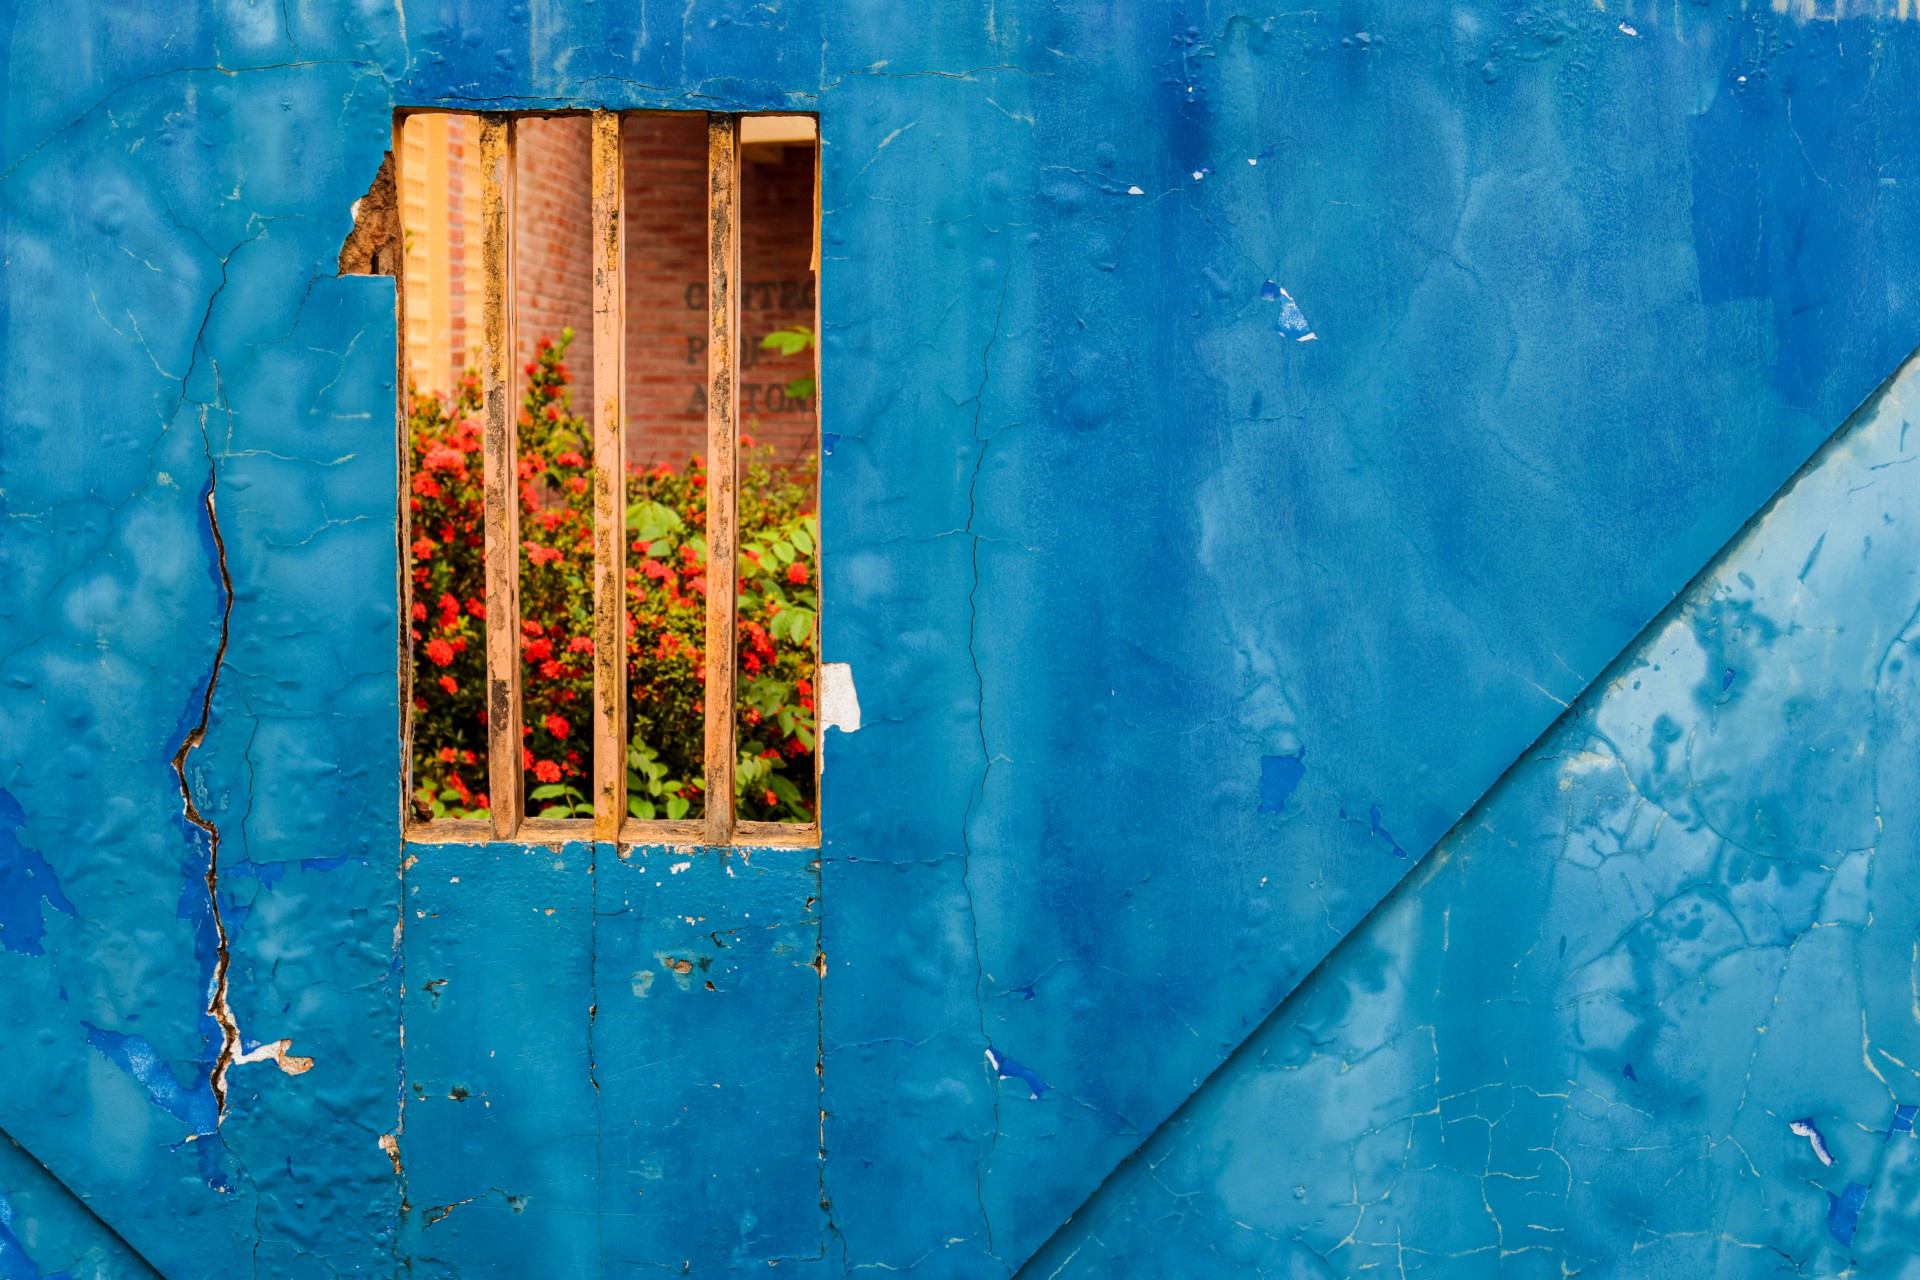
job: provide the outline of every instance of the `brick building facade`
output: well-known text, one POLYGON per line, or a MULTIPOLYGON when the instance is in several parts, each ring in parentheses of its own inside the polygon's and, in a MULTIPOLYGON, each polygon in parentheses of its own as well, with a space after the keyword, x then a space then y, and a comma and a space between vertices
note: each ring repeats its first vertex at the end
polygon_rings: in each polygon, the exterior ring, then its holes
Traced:
MULTIPOLYGON (((629 464, 680 463, 704 449, 706 414, 706 117, 696 113, 629 114, 623 125, 626 171, 627 330, 625 409, 629 464)), ((812 372, 812 353, 786 357, 760 349, 760 340, 775 329, 814 325, 814 145, 752 142, 742 147, 742 361, 740 395, 742 429, 785 461, 798 461, 817 444, 815 402, 786 395, 787 384, 812 372)), ((477 123, 471 116, 425 115, 410 118, 403 132, 402 207, 407 226, 407 345, 410 376, 421 389, 445 389, 477 356, 480 296, 467 285, 479 278, 477 123)), ((589 218, 591 155, 586 116, 522 119, 517 128, 515 214, 515 319, 520 361, 527 360, 537 339, 571 327, 575 334, 567 362, 580 412, 592 404, 593 367, 589 218)))

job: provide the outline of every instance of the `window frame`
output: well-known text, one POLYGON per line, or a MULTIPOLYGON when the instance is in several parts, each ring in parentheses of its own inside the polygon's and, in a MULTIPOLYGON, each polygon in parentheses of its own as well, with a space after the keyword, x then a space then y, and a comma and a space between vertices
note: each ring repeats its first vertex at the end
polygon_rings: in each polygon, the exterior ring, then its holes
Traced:
MULTIPOLYGON (((545 845, 588 840, 632 847, 818 847, 824 736, 815 734, 815 820, 807 824, 738 820, 735 800, 737 591, 706 592, 704 751, 707 804, 700 819, 639 819, 628 813, 625 720, 627 706, 625 482, 625 163, 621 120, 631 112, 612 109, 484 112, 404 107, 395 113, 392 148, 396 188, 404 191, 402 128, 412 114, 454 114, 478 119, 481 181, 481 341, 489 818, 419 820, 412 811, 412 684, 410 530, 405 282, 396 280, 402 689, 403 839, 409 843, 511 842, 545 845), (514 389, 514 193, 516 120, 573 115, 590 117, 592 170, 590 179, 595 402, 591 407, 594 532, 593 818, 541 819, 524 817, 523 710, 519 588, 518 419, 514 389)), ((793 112, 707 113, 708 234, 706 435, 708 582, 737 580, 741 241, 741 121, 752 116, 810 114, 793 112)), ((819 333, 821 139, 816 115, 813 210, 814 332, 819 333)), ((820 456, 820 345, 814 347, 815 458, 820 456)), ((821 662, 815 623, 815 688, 821 662)), ((816 587, 824 594, 816 549, 816 587)))

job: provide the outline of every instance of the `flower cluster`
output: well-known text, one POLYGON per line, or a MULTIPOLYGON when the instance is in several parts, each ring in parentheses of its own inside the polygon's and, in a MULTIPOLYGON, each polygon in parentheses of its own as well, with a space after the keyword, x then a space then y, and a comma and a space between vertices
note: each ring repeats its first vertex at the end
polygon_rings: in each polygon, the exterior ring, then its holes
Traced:
MULTIPOLYGON (((564 329, 558 341, 539 342, 520 409, 518 475, 524 766, 530 815, 590 815, 593 643, 591 438, 585 422, 571 412, 564 355, 573 335, 564 329)), ((472 816, 486 810, 485 611, 478 381, 469 373, 453 396, 410 395, 414 708, 414 804, 422 816, 472 816)), ((741 536, 737 590, 736 811, 743 820, 811 821, 815 811, 815 635, 818 610, 813 466, 779 468, 745 435, 737 517, 741 536)), ((696 457, 681 468, 634 469, 627 478, 627 760, 630 813, 640 818, 696 816, 703 812, 707 476, 696 457)))

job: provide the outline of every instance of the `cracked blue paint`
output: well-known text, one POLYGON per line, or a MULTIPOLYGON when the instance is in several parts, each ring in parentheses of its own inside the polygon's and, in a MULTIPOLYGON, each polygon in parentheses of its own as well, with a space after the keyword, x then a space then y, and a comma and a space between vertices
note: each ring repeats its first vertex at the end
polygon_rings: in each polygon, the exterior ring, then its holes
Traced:
POLYGON ((18 837, 26 817, 15 797, 0 788, 0 949, 35 955, 44 954, 43 940, 47 931, 42 904, 71 916, 76 912, 61 888, 53 868, 39 852, 24 845, 18 837))
POLYGON ((172 1064, 163 1061, 150 1043, 140 1036, 87 1026, 87 1042, 106 1059, 140 1085, 154 1104, 188 1126, 189 1137, 208 1137, 216 1132, 217 1105, 205 1070, 209 1064, 195 1063, 190 1069, 190 1079, 183 1083, 172 1064))
POLYGON ((1259 813, 1282 814, 1305 772, 1303 756, 1297 755, 1265 756, 1261 757, 1261 772, 1259 813))
POLYGON ((1217 1272, 1353 1274, 1415 1256, 1434 1277, 1585 1273, 1902 1275, 1920 1243, 1920 1161, 1904 1141, 1920 1108, 1902 1101, 1920 1045, 1911 1005, 1920 793, 1911 763, 1920 747, 1919 471, 1903 437, 1920 410, 1920 361, 1914 362, 1781 494, 1457 828, 1034 1259, 1034 1274, 1071 1277, 1158 1272, 1198 1254, 1217 1272), (1744 698, 1722 702, 1720 650, 1740 647, 1744 698), (1624 1050, 1647 1068, 1630 1091, 1610 1066, 1624 1050), (1827 544, 1816 572, 1801 580, 1807 547, 1827 544))
MULTIPOLYGON (((1904 734, 1902 713, 1827 713, 1779 671, 1834 631, 1779 624, 1726 583, 1727 603, 1682 659, 1652 654, 1629 680, 1666 694, 1637 701, 1561 761, 1528 749, 1570 706, 1621 708, 1642 690, 1593 683, 1920 339, 1920 29, 1852 5, 1819 23, 1718 1, 1622 20, 1589 8, 1461 0, 1439 21, 1375 2, 1335 11, 1042 5, 1034 0, 902 10, 871 2, 697 0, 680 11, 560 0, 532 7, 21 4, 0 27, 14 90, 1 125, 0 787, 18 800, 39 952, 0 943, 0 1128, 85 1207, 0 1186, 41 1269, 67 1266, 27 1237, 74 1222, 170 1276, 616 1273, 641 1267, 1002 1276, 1020 1268, 1069 1220, 1078 1265, 1166 1249, 1164 1274, 1336 1264, 1520 1273, 1557 1251, 1710 1274, 1707 1252, 1771 1240, 1791 1258, 1839 1269, 1822 1196, 1872 1186, 1849 1265, 1893 1273, 1912 1144, 1875 1143, 1901 1069, 1876 1056, 1912 959, 1898 955, 1899 882, 1881 878, 1904 811, 1890 772, 1876 817, 1850 770, 1862 727, 1904 734), (831 739, 819 862, 793 851, 541 857, 434 848, 501 890, 498 902, 423 877, 402 883, 391 281, 334 278, 350 208, 389 146, 394 107, 594 107, 819 111, 822 153, 823 654, 886 716, 831 739), (228 1047, 292 1042, 309 1072, 240 1062, 211 1137, 203 1103, 174 1111, 89 1042, 139 1039, 178 1084, 207 1079, 228 1047), (1858 943, 1876 976, 1812 961, 1826 981, 1757 1047, 1723 1002, 1745 999, 1761 959, 1858 943), (1049 1106, 1003 1106, 995 1044, 1045 1066, 1049 1106), (1264 1121, 1178 1147, 1212 1103, 1259 1084, 1264 1121), (1145 1141, 1179 1208, 1100 1186, 1145 1141), (1310 742, 1281 824, 1251 761, 1310 742), (1708 1115, 1725 1072, 1758 1072, 1748 1111, 1708 1115), (1275 358, 1275 328, 1307 299, 1317 341, 1275 358), (1835 1173, 1787 1128, 1791 1116, 1826 1120, 1835 1173), (1426 854, 1488 796, 1500 839, 1462 827, 1438 860, 1426 854), (1551 1183, 1569 1206, 1564 1231, 1530 1191, 1551 1183), (1715 897, 1659 879, 1678 857, 1715 897)), ((1757 528, 1806 598, 1879 608, 1894 588, 1841 578, 1915 560, 1892 523, 1757 528)), ((1897 455, 1848 502, 1905 484, 1897 455)))
POLYGON ((1823 1135, 1811 1117, 1790 1122, 1790 1131, 1808 1140, 1814 1153, 1823 1165, 1830 1167, 1834 1164, 1834 1159, 1823 1135))
POLYGON ((1030 1100, 1038 1101, 1049 1090, 1049 1086, 1036 1072, 1007 1057, 990 1046, 986 1051, 987 1064, 999 1080, 1017 1080, 1029 1090, 1030 1100))
POLYGON ((1869 1188, 1850 1182, 1839 1195, 1828 1192, 1828 1205, 1826 1225, 1829 1232, 1841 1245, 1851 1247, 1855 1238, 1861 1213, 1866 1201, 1869 1188))

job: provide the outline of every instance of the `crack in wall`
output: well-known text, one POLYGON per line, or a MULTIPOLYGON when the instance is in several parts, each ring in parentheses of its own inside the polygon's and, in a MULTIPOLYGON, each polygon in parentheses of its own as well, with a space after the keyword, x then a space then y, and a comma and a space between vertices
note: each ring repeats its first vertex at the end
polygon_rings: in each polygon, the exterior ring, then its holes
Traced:
MULTIPOLYGON (((985 731, 984 677, 975 648, 978 631, 979 549, 981 538, 973 532, 977 509, 976 491, 989 441, 981 439, 980 427, 985 391, 991 376, 990 355, 997 341, 1013 264, 1010 256, 1002 281, 992 330, 982 352, 982 375, 973 397, 972 435, 979 448, 969 486, 966 532, 972 541, 970 560, 972 579, 969 590, 968 656, 976 679, 976 725, 984 767, 978 789, 971 795, 962 821, 961 836, 965 852, 962 863, 962 887, 966 900, 975 961, 974 996, 979 1034, 990 1056, 992 1041, 986 1025, 982 992, 985 976, 977 914, 970 881, 972 849, 970 829, 976 800, 983 802, 993 762, 985 731)), ((984 1200, 984 1168, 976 1164, 975 1193, 989 1255, 995 1257, 991 1219, 984 1200)), ((1000 1127, 999 1081, 992 1079, 993 1127, 983 1165, 990 1167, 995 1153, 1000 1127)))
POLYGON ((206 433, 205 410, 202 406, 200 427, 206 446, 209 474, 204 504, 209 531, 214 544, 221 589, 220 633, 213 662, 204 690, 197 725, 186 734, 172 760, 187 821, 206 834, 209 852, 205 880, 216 939, 216 953, 206 1012, 222 1030, 221 1045, 208 1078, 216 1103, 216 1126, 225 1116, 227 1097, 226 1075, 239 1053, 240 1033, 228 1000, 228 977, 231 961, 229 941, 218 899, 220 830, 199 812, 186 771, 189 756, 204 740, 210 723, 212 703, 230 640, 231 618, 234 594, 224 538, 218 522, 216 506, 218 471, 206 433))

